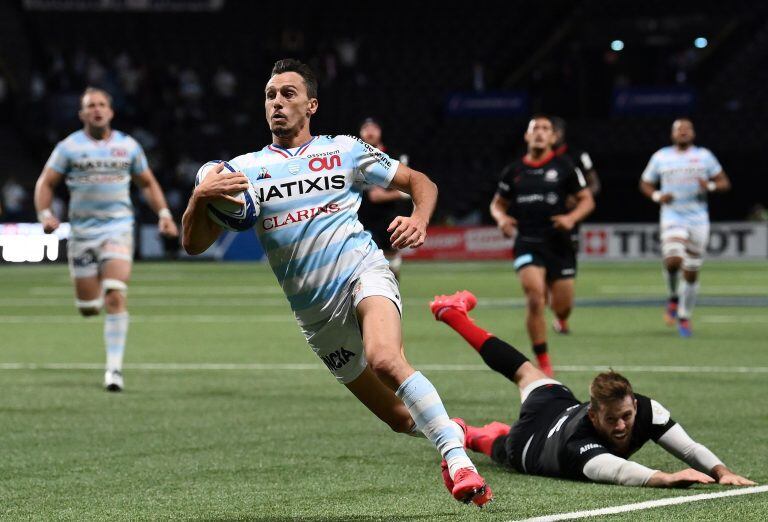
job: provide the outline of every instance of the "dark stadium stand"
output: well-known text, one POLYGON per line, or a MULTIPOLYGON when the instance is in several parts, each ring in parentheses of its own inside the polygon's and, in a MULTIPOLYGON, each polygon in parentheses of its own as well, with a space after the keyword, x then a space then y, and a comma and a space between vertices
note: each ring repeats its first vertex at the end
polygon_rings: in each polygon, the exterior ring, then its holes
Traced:
POLYGON ((490 222, 486 209, 502 165, 522 150, 522 134, 530 112, 554 112, 569 120, 569 140, 592 153, 605 186, 593 220, 636 221, 655 219, 655 211, 636 190, 637 180, 651 153, 667 143, 672 115, 618 115, 610 107, 614 86, 691 87, 698 96, 693 115, 701 142, 718 154, 734 182, 734 193, 714 204, 714 218, 741 219, 755 202, 766 203, 766 175, 756 175, 753 158, 762 151, 768 123, 763 87, 768 81, 768 6, 757 1, 637 2, 560 1, 538 3, 516 0, 490 10, 449 8, 437 2, 411 3, 407 9, 386 8, 376 11, 355 4, 339 10, 301 9, 287 17, 278 6, 228 1, 220 12, 65 12, 25 10, 21 1, 0 6, 0 73, 9 85, 11 118, 0 121, 0 183, 12 172, 29 190, 54 143, 77 127, 77 96, 87 84, 99 84, 114 93, 117 115, 114 126, 136 135, 143 142, 160 182, 175 194, 178 214, 191 186, 189 165, 262 147, 269 139, 262 112, 262 87, 272 62, 280 57, 295 56, 313 65, 320 79, 320 111, 312 127, 319 133, 354 133, 363 117, 373 114, 383 121, 386 142, 410 154, 414 166, 430 174, 442 188, 437 220, 451 222, 490 222), (510 117, 454 117, 445 112, 445 100, 450 93, 508 89, 529 93, 529 111, 510 117), (693 49, 693 38, 706 34, 710 44, 706 49, 693 49), (620 37, 627 45, 620 54, 609 50, 609 42, 620 37))

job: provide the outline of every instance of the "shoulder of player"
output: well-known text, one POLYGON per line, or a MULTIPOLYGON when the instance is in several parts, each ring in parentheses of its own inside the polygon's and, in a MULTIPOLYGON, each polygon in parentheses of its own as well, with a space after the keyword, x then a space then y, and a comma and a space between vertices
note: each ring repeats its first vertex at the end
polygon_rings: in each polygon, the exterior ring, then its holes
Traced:
POLYGON ((714 156, 713 152, 709 149, 705 147, 699 146, 695 146, 694 151, 700 155, 707 156, 714 156))
POLYGON ((504 175, 523 169, 525 165, 521 158, 516 158, 505 165, 502 169, 501 173, 504 175))
POLYGON ((261 150, 242 154, 227 161, 227 163, 237 170, 241 171, 249 168, 262 166, 269 162, 265 159, 268 157, 267 152, 272 153, 266 147, 261 150))
POLYGON ((57 143, 64 146, 71 146, 90 142, 89 140, 84 131, 85 130, 80 129, 71 133, 57 143))
POLYGON ((132 136, 124 132, 119 130, 113 129, 112 132, 113 132, 112 141, 116 144, 126 145, 133 148, 142 149, 141 144, 132 136))
POLYGON ((649 397, 635 393, 635 397, 637 401, 637 419, 642 421, 648 425, 664 425, 670 420, 671 412, 657 401, 649 397))
POLYGON ((355 147, 360 146, 367 149, 371 149, 374 148, 357 136, 347 135, 338 135, 334 136, 321 136, 321 138, 325 138, 336 144, 345 152, 352 151, 355 147))

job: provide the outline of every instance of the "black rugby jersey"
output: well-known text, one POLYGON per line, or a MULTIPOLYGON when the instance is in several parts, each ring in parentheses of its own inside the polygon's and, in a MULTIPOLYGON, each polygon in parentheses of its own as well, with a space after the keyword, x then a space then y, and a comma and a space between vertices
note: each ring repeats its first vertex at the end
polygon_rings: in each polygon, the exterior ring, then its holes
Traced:
POLYGON ((565 205, 567 197, 587 187, 583 174, 576 168, 568 158, 557 156, 551 151, 539 161, 533 162, 525 158, 515 161, 506 167, 502 172, 497 191, 499 196, 510 202, 509 212, 518 222, 518 238, 524 241, 542 242, 569 233, 558 231, 554 227, 550 217, 569 212, 565 205))
POLYGON ((554 151, 556 156, 563 156, 567 158, 586 176, 588 172, 595 168, 590 155, 582 149, 572 147, 568 144, 563 144, 554 151))
POLYGON ((665 409, 646 396, 635 394, 637 401, 637 413, 631 436, 628 454, 619 454, 598 434, 587 415, 589 403, 577 403, 564 410, 548 422, 543 422, 540 426, 525 443, 527 448, 521 460, 525 473, 582 480, 587 480, 583 473, 584 465, 590 460, 600 454, 609 453, 625 459, 640 449, 649 439, 655 442, 675 424, 665 409))

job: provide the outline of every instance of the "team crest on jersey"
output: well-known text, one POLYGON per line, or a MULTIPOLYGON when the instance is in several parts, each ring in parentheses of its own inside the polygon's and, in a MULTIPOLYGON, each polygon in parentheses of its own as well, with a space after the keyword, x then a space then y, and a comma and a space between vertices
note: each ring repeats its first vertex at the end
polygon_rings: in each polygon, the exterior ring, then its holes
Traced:
POLYGON ((557 181, 558 177, 558 173, 556 169, 551 169, 545 172, 545 181, 549 181, 552 182, 557 181))
POLYGON ((271 178, 271 176, 268 171, 265 167, 261 167, 259 173, 257 177, 257 180, 268 179, 266 178, 271 178))
POLYGON ((109 151, 111 155, 117 157, 126 157, 128 154, 127 150, 123 148, 113 148, 109 151))
POLYGON ((293 175, 297 174, 300 170, 300 166, 299 162, 294 161, 289 163, 287 168, 288 168, 289 173, 293 175))

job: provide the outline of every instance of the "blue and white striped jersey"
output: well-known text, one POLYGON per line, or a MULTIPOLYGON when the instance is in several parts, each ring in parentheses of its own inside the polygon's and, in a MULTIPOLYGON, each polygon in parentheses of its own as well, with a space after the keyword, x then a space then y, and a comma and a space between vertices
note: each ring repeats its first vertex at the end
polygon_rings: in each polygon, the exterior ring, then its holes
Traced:
POLYGON ((681 152, 675 147, 669 146, 661 149, 652 156, 642 176, 643 181, 653 184, 660 183, 660 192, 672 194, 674 199, 671 203, 661 206, 661 221, 663 225, 701 225, 709 223, 707 196, 699 184, 700 179, 708 181, 722 171, 721 165, 712 153, 707 148, 692 146, 681 152))
POLYGON ((140 145, 131 137, 114 129, 107 140, 95 140, 81 130, 73 133, 56 145, 46 165, 65 176, 66 184, 70 192, 69 217, 73 237, 77 239, 96 239, 116 233, 131 231, 134 221, 133 208, 130 197, 130 184, 132 176, 138 175, 148 168, 147 159, 140 145))
POLYGON ((244 173, 252 183, 261 200, 261 209, 256 229, 271 266, 300 323, 305 325, 320 321, 331 315, 336 304, 335 299, 350 282, 370 267, 388 264, 382 253, 357 218, 363 182, 388 187, 400 163, 377 149, 356 138, 348 136, 318 136, 301 146, 290 150, 271 144, 259 151, 239 156, 229 162, 235 169, 244 173))

